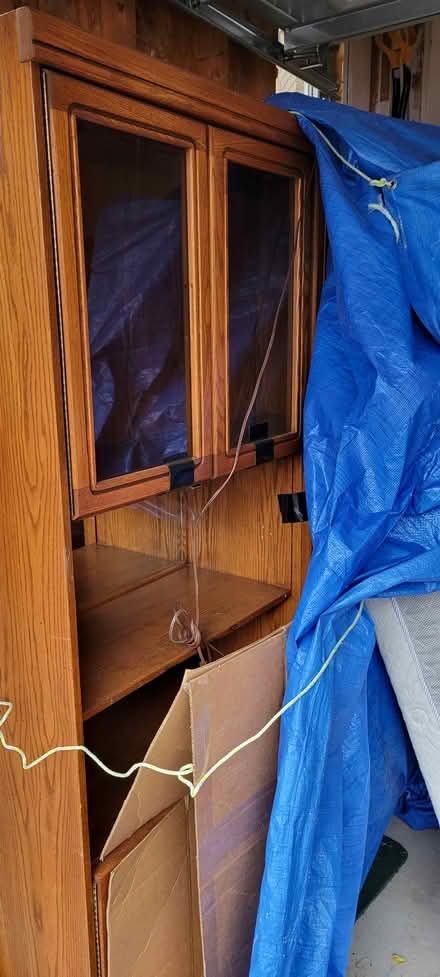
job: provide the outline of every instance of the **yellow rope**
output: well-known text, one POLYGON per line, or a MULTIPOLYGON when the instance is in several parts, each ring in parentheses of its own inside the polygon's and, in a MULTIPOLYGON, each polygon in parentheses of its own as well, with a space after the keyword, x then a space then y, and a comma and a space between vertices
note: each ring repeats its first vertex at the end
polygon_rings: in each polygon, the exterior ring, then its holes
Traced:
POLYGON ((360 169, 346 159, 336 148, 320 128, 302 113, 291 109, 289 113, 303 119, 317 131, 321 137, 331 150, 342 163, 349 168, 366 181, 373 187, 380 188, 394 189, 396 185, 395 179, 389 180, 383 177, 376 179, 370 177, 360 169))
POLYGON ((187 778, 194 773, 193 763, 184 764, 178 771, 157 766, 144 761, 135 763, 125 772, 116 771, 110 768, 84 745, 60 746, 52 748, 34 760, 29 762, 24 751, 20 748, 7 742, 1 728, 7 721, 13 709, 13 704, 9 701, 0 701, 0 706, 6 707, 6 711, 0 720, 0 742, 5 750, 17 753, 21 757, 22 766, 25 771, 32 769, 55 754, 63 752, 82 752, 100 767, 109 776, 122 779, 128 778, 135 772, 141 769, 147 769, 159 774, 176 777, 181 783, 188 787, 191 797, 196 797, 204 783, 226 762, 241 751, 258 740, 291 708, 312 689, 326 671, 337 652, 348 636, 358 623, 364 607, 364 601, 362 601, 354 619, 332 650, 319 671, 303 690, 287 703, 255 734, 236 746, 216 762, 201 778, 196 785, 187 778))

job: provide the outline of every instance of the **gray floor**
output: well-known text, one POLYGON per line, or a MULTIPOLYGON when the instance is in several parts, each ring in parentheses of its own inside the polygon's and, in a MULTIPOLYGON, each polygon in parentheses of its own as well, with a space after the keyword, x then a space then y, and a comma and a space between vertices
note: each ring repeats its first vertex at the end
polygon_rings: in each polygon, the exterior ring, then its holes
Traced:
POLYGON ((440 977, 440 831, 414 832, 398 819, 393 819, 386 833, 402 844, 408 850, 408 860, 392 881, 371 905, 356 925, 353 940, 347 977, 440 977))

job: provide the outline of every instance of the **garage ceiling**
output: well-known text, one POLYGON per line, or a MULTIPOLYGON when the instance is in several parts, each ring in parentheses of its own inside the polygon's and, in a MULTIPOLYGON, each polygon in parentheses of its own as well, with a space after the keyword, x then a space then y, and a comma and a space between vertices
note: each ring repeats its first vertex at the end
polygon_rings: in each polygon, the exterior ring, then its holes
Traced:
POLYGON ((329 97, 336 94, 336 80, 328 73, 327 62, 328 47, 348 38, 377 33, 411 23, 427 20, 440 13, 440 0, 387 0, 368 2, 364 0, 246 0, 247 15, 265 24, 265 32, 257 28, 243 15, 243 4, 229 0, 172 0, 177 6, 219 28, 232 38, 273 63, 300 77, 329 97))

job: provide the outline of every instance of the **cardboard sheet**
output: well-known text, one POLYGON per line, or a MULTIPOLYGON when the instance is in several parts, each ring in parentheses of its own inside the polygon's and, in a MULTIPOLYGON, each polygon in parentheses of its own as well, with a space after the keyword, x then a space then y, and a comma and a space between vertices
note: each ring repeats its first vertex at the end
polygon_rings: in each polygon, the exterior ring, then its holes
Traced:
MULTIPOLYGON (((188 789, 174 777, 169 777, 147 770, 140 770, 137 775, 121 809, 101 854, 102 859, 130 837, 143 825, 188 793, 188 789)), ((182 685, 174 701, 145 756, 146 761, 161 767, 178 770, 182 765, 191 761, 191 736, 189 702, 185 684, 190 671, 185 673, 182 685)))
POLYGON ((188 838, 187 801, 183 800, 157 824, 155 828, 115 868, 110 877, 107 912, 108 950, 108 977, 193 977, 193 958, 191 916, 190 861, 188 838))
MULTIPOLYGON (((233 757, 207 780, 193 801, 178 780, 148 771, 139 771, 104 848, 102 858, 174 803, 176 807, 112 870, 107 909, 108 977, 203 977, 247 977, 263 867, 266 838, 276 779, 279 726, 277 722, 262 738, 233 757)), ((209 665, 186 672, 181 687, 146 756, 147 761, 176 770, 189 761, 194 764, 194 781, 230 750, 260 729, 281 706, 285 685, 285 652, 287 629, 283 628, 258 642, 209 665)))
MULTIPOLYGON (((264 863, 265 845, 276 780, 279 727, 278 722, 260 739, 230 759, 208 779, 195 799, 198 877, 204 962, 206 977, 248 977, 251 949, 264 863)), ((229 657, 216 667, 195 672, 188 683, 190 697, 194 771, 195 781, 221 757, 261 728, 281 706, 285 683, 285 652, 286 634, 283 630, 229 657)))

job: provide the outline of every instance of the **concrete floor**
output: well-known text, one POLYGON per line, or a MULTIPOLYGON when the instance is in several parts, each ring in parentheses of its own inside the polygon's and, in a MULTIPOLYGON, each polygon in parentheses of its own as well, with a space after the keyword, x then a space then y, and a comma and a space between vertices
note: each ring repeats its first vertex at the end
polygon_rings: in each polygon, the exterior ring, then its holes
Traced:
POLYGON ((398 819, 393 819, 385 833, 401 843, 408 852, 408 860, 381 894, 374 901, 356 925, 350 955, 350 962, 346 977, 440 977, 440 831, 414 832, 398 819))

